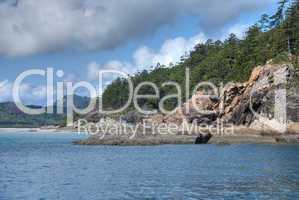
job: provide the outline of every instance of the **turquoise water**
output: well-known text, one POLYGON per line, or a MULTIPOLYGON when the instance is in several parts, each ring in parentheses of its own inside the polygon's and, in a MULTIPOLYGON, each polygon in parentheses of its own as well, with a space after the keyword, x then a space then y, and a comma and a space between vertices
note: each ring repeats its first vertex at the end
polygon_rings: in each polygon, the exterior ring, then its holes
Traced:
POLYGON ((235 145, 227 146, 207 145, 199 146, 171 145, 151 147, 119 147, 97 146, 76 146, 71 144, 71 141, 82 137, 70 134, 57 135, 53 134, 26 134, 0 134, 0 199, 19 199, 23 200, 30 199, 115 199, 299 199, 299 146, 251 145, 235 145))

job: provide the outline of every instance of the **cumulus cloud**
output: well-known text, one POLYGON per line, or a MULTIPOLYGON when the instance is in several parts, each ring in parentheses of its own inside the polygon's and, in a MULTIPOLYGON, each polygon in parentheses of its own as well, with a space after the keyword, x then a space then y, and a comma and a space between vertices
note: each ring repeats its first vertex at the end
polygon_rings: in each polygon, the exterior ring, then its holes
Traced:
POLYGON ((173 23, 179 15, 192 15, 198 17, 200 28, 206 33, 211 31, 218 30, 225 26, 228 22, 237 17, 242 13, 250 12, 274 2, 276 0, 242 0, 238 1, 232 0, 226 0, 224 4, 222 0, 211 0, 207 1, 199 0, 135 0, 111 0, 107 1, 81 0, 1 0, 0 5, 0 54, 7 56, 21 56, 47 52, 54 52, 62 50, 102 50, 111 49, 116 47, 138 37, 142 37, 152 33, 163 25, 173 23))
POLYGON ((163 65, 168 65, 171 63, 175 64, 178 60, 179 62, 180 57, 187 53, 187 54, 194 48, 196 44, 205 42, 207 38, 206 39, 205 35, 201 33, 191 38, 187 39, 183 37, 179 37, 165 41, 159 51, 155 52, 154 50, 147 47, 142 47, 137 50, 134 54, 133 59, 134 57, 134 64, 139 67, 145 69, 150 66, 154 66, 158 63, 162 64, 163 65))
POLYGON ((98 78, 99 71, 102 70, 115 70, 123 72, 128 74, 132 72, 131 70, 133 66, 129 63, 127 62, 123 62, 116 60, 112 60, 102 65, 96 62, 92 62, 88 64, 87 69, 87 78, 90 80, 94 80, 98 78))
POLYGON ((0 81, 0 102, 7 101, 11 96, 12 85, 11 84, 8 80, 3 80, 5 81, 0 81))
POLYGON ((243 39, 245 36, 247 31, 250 26, 250 24, 236 24, 228 28, 228 30, 226 30, 221 39, 223 41, 228 38, 231 33, 235 34, 239 39, 243 39))
MULTIPOLYGON (((20 97, 26 102, 34 102, 39 103, 46 98, 46 87, 44 86, 32 86, 32 85, 27 83, 23 83, 20 88, 20 97)), ((12 94, 13 90, 13 83, 8 80, 2 80, 4 81, 0 81, 0 102, 11 101, 13 100, 12 94)))
POLYGON ((163 65, 168 65, 171 63, 175 64, 179 61, 182 55, 187 54, 193 49, 196 44, 206 42, 205 34, 201 33, 191 38, 178 37, 173 39, 166 40, 162 45, 161 48, 157 51, 146 46, 142 46, 135 51, 132 57, 132 62, 127 62, 115 60, 110 61, 104 64, 100 64, 96 62, 91 62, 87 67, 87 76, 89 80, 94 80, 98 78, 98 74, 100 70, 111 69, 120 71, 125 73, 130 74, 146 69, 148 69, 152 66, 156 66, 158 62, 163 65))
MULTIPOLYGON (((38 99, 42 99, 46 98, 47 92, 47 87, 45 86, 38 86, 33 88, 29 88, 31 91, 31 95, 38 99)), ((53 91, 52 88, 51 90, 53 91)))

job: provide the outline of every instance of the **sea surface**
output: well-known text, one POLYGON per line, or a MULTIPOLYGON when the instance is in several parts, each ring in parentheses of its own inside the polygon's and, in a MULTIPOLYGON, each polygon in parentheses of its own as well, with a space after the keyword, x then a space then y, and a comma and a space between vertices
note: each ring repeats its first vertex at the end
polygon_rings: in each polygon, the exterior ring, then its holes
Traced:
POLYGON ((96 199, 229 199, 299 199, 299 146, 293 145, 230 145, 226 146, 208 145, 171 145, 148 147, 87 146, 78 146, 71 144, 74 140, 86 137, 72 134, 4 133, 0 133, 0 200, 18 199, 22 200, 47 199, 68 199, 72 200, 81 199, 91 200, 96 199))

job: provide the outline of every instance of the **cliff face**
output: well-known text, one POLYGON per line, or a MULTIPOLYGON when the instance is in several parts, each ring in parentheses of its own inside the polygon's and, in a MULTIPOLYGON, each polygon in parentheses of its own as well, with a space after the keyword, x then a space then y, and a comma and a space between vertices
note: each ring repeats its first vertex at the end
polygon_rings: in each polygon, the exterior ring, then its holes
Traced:
POLYGON ((268 65, 256 67, 253 71, 249 80, 244 83, 230 83, 224 87, 218 96, 206 95, 202 92, 199 92, 181 107, 177 109, 175 113, 167 116, 153 116, 150 120, 160 123, 173 123, 180 124, 185 120, 190 123, 207 124, 211 125, 216 123, 218 119, 223 120, 224 122, 236 125, 256 126, 273 125, 295 122, 299 122, 299 87, 295 82, 297 74, 292 65, 288 64, 266 64, 268 65))

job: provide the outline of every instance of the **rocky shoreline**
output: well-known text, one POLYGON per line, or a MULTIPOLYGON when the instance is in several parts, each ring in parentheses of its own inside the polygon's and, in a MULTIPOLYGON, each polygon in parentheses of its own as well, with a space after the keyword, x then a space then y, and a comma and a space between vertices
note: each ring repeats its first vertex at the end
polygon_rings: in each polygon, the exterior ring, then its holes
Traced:
MULTIPOLYGON (((109 137, 101 139, 95 137, 91 137, 85 140, 76 141, 72 142, 77 145, 98 145, 119 146, 147 146, 166 145, 170 145, 177 144, 175 145, 190 144, 195 144, 197 136, 175 136, 171 137, 159 136, 152 136, 154 137, 138 138, 130 139, 126 137, 109 137)), ((290 137, 291 136, 282 137, 284 136, 275 138, 270 136, 259 136, 246 135, 242 136, 213 136, 207 144, 225 145, 238 144, 299 144, 299 135, 290 137)))
MULTIPOLYGON (((194 134, 190 135, 182 133, 173 135, 174 134, 151 135, 137 135, 134 137, 127 136, 105 135, 105 137, 101 134, 91 136, 87 139, 76 141, 74 141, 74 144, 79 145, 100 145, 123 146, 152 146, 156 145, 177 144, 195 144, 199 134, 194 134)), ((219 135, 215 132, 211 132, 207 133, 212 135, 211 139, 206 143, 209 144, 225 145, 234 144, 299 144, 299 130, 296 130, 296 132, 289 132, 285 134, 281 134, 271 131, 263 131, 246 127, 235 127, 236 134, 232 135, 219 135)))
MULTIPOLYGON (((176 109, 175 113, 168 115, 159 114, 147 117, 143 117, 143 123, 163 125, 174 124, 180 127, 175 134, 171 134, 155 135, 151 132, 145 135, 138 135, 133 138, 126 136, 112 135, 101 138, 100 134, 92 136, 85 140, 73 142, 76 144, 87 145, 149 145, 172 144, 195 144, 196 140, 201 132, 193 131, 192 135, 184 134, 185 130, 182 126, 185 122, 189 124, 196 124, 196 126, 207 125, 211 127, 217 127, 220 120, 223 124, 223 128, 232 125, 235 129, 234 134, 225 134, 226 131, 220 134, 214 130, 204 131, 204 134, 212 134, 209 144, 223 144, 264 143, 268 144, 291 143, 299 143, 299 89, 296 81, 298 78, 298 70, 295 70, 291 63, 273 64, 269 61, 265 66, 256 67, 253 71, 248 81, 244 83, 232 83, 224 87, 219 97, 210 95, 200 91, 184 104, 176 109), (281 92, 283 89, 285 92, 285 98, 277 97, 277 91, 281 92), (209 113, 202 113, 197 109, 202 110, 209 111, 209 113)), ((98 115, 90 115, 85 119, 92 121, 96 120, 98 115)), ((137 119, 141 117, 132 117, 137 119)))

